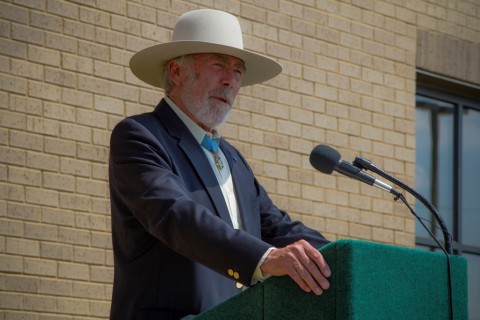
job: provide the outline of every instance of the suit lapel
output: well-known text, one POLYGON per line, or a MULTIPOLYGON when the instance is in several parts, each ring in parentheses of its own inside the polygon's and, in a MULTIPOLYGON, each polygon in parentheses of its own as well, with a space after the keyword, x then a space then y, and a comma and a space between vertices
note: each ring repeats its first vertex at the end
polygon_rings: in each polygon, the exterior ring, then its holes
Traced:
MULTIPOLYGON (((163 99, 155 111, 158 117, 160 118, 170 135, 178 140, 178 146, 185 154, 194 170, 201 180, 215 207, 217 215, 221 216, 221 219, 233 226, 223 195, 210 165, 201 147, 181 120, 163 99)), ((181 168, 181 170, 191 170, 191 168, 181 168)))

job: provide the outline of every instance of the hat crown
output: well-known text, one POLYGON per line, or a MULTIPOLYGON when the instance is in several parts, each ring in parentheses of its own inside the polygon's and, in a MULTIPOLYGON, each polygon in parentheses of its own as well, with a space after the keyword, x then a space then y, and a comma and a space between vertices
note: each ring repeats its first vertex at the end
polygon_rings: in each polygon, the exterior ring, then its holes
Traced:
POLYGON ((174 29, 172 38, 172 42, 193 41, 211 43, 243 49, 243 41, 241 29, 238 19, 234 16, 226 12, 208 9, 202 9, 185 13, 179 17, 174 29))

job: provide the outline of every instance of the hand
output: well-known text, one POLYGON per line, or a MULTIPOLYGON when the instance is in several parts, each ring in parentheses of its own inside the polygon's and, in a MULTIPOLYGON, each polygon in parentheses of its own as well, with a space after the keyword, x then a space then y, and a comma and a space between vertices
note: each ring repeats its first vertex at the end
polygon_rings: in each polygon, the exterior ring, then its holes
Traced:
POLYGON ((317 295, 321 295, 330 285, 327 279, 331 274, 330 269, 320 252, 313 247, 307 242, 303 240, 298 241, 285 247, 272 250, 268 255, 260 267, 261 270, 264 275, 281 276, 286 275, 290 276, 304 291, 308 292, 312 291, 317 295))

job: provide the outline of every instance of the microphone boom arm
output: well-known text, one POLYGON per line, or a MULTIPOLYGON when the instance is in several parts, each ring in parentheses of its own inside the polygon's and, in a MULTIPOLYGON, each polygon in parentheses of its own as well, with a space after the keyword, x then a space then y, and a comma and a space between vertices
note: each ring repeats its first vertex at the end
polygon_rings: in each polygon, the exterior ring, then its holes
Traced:
POLYGON ((434 217, 439 224, 443 234, 445 245, 445 249, 448 254, 452 254, 451 236, 442 217, 440 215, 434 206, 426 199, 416 191, 396 178, 375 166, 371 161, 364 159, 360 157, 356 157, 353 163, 357 166, 364 169, 372 171, 395 184, 405 190, 411 194, 423 204, 427 207, 434 217))

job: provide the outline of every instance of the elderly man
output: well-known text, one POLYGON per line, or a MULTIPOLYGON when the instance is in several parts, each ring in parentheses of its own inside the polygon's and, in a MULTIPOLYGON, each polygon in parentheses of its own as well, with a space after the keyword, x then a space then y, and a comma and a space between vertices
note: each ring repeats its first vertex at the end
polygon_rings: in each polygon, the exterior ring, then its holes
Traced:
POLYGON ((142 50, 132 57, 130 67, 136 76, 147 83, 165 89, 165 97, 152 112, 123 119, 114 129, 111 136, 110 177, 113 246, 115 270, 111 314, 111 319, 177 319, 199 313, 231 297, 247 287, 270 276, 288 275, 304 290, 318 295, 329 288, 330 269, 317 249, 328 242, 320 233, 290 219, 288 214, 275 206, 239 151, 219 136, 218 126, 226 121, 241 87, 271 79, 281 72, 281 66, 272 59, 243 49, 241 29, 237 19, 226 12, 205 9, 186 13, 180 17, 175 26, 172 42, 161 44, 142 50))

